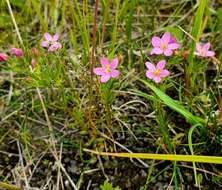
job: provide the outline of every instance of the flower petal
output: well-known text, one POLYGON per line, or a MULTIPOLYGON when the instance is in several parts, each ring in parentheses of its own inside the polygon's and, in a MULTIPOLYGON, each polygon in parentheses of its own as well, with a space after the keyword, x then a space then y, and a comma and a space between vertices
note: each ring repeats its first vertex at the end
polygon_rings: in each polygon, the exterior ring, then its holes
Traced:
POLYGON ((59 37, 58 33, 57 33, 53 36, 53 40, 54 42, 58 41, 59 37))
POLYGON ((165 60, 162 60, 158 62, 156 68, 161 70, 164 69, 166 62, 165 60))
POLYGON ((52 41, 52 37, 49 33, 45 33, 44 36, 44 38, 48 41, 52 41))
POLYGON ((165 70, 161 70, 161 72, 159 76, 162 78, 165 77, 167 77, 170 73, 168 70, 164 69, 165 70))
POLYGON ((197 52, 194 52, 195 55, 200 56, 202 55, 200 53, 196 51, 197 52))
POLYGON ((168 46, 169 49, 174 50, 180 48, 180 45, 177 43, 170 43, 168 46))
POLYGON ((0 53, 0 62, 7 61, 8 59, 8 55, 3 53, 0 53))
POLYGON ((48 52, 53 52, 57 50, 58 49, 54 46, 52 45, 48 48, 48 52))
POLYGON ((202 51, 202 47, 200 43, 196 43, 196 50, 197 52, 201 52, 202 51))
POLYGON ((210 42, 206 43, 203 47, 206 51, 208 51, 210 47, 210 43, 208 43, 210 42))
POLYGON ((32 67, 35 67, 36 63, 37 63, 35 59, 32 59, 31 62, 32 67))
POLYGON ((151 55, 155 54, 159 55, 163 53, 162 49, 158 47, 156 47, 152 49, 151 54, 151 55))
POLYGON ((153 79, 154 76, 152 71, 148 70, 146 72, 146 77, 150 79, 153 79))
POLYGON ((169 44, 170 43, 177 43, 176 38, 171 35, 170 38, 169 44))
POLYGON ((59 42, 58 42, 53 43, 51 46, 50 46, 48 50, 49 52, 53 52, 63 47, 62 46, 59 42))
POLYGON ((43 41, 42 43, 41 41, 41 46, 44 47, 48 47, 49 45, 49 41, 43 41))
POLYGON ((102 75, 100 79, 100 80, 102 83, 106 83, 110 78, 111 77, 110 74, 104 74, 106 75, 102 75))
POLYGON ((170 49, 165 49, 164 51, 164 55, 167 56, 171 56, 173 53, 174 52, 170 49))
POLYGON ((104 68, 100 67, 96 68, 93 69, 94 74, 99 75, 105 75, 107 73, 104 72, 104 68))
POLYGON ((161 81, 161 77, 160 76, 156 76, 152 79, 157 83, 160 83, 161 81))
POLYGON ((170 40, 171 36, 169 32, 165 32, 163 36, 162 37, 162 41, 167 44, 171 41, 170 40))
POLYGON ((206 53, 206 57, 213 57, 215 54, 215 52, 213 51, 207 51, 206 53))
POLYGON ((118 65, 118 58, 114 58, 114 60, 113 58, 110 64, 110 68, 112 69, 115 69, 118 65))
POLYGON ((61 43, 57 42, 56 41, 53 45, 58 49, 61 49, 62 47, 61 43))
POLYGON ((106 66, 106 65, 110 64, 108 59, 104 57, 100 57, 100 63, 102 66, 106 66))
POLYGON ((149 62, 145 62, 145 64, 148 70, 152 72, 156 70, 156 69, 155 65, 149 62))
POLYGON ((119 76, 120 72, 117 70, 112 70, 111 75, 112 78, 117 78, 119 76))
POLYGON ((23 56, 23 52, 22 49, 16 48, 10 48, 10 50, 9 50, 11 54, 17 56, 15 57, 19 57, 23 56))
POLYGON ((161 43, 161 39, 159 37, 156 36, 152 37, 152 38, 151 42, 154 47, 160 47, 161 43))

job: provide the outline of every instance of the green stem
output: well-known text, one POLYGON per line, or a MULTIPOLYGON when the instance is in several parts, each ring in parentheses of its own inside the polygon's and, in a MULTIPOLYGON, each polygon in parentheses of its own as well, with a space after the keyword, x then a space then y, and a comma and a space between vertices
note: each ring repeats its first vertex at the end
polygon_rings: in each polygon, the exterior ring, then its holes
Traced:
POLYGON ((191 162, 208 163, 217 164, 221 164, 222 166, 222 157, 220 156, 210 156, 192 155, 186 155, 168 154, 158 154, 140 153, 116 153, 104 152, 100 152, 92 150, 87 149, 83 149, 83 151, 103 156, 110 156, 126 158, 136 158, 154 160, 165 160, 172 161, 191 162))
POLYGON ((108 127, 111 127, 112 122, 111 119, 111 106, 109 103, 105 105, 106 111, 106 119, 108 127))
POLYGON ((92 49, 91 56, 90 73, 90 83, 89 92, 91 105, 92 107, 92 103, 93 91, 93 67, 94 69, 96 58, 95 60, 96 46, 96 39, 97 25, 98 9, 98 2, 100 1, 96 0, 95 4, 94 15, 93 33, 92 42, 92 49))
MULTIPOLYGON (((164 110, 161 104, 161 102, 157 102, 156 110, 158 110, 157 115, 157 121, 160 127, 161 132, 164 138, 164 141, 167 145, 167 147, 170 153, 173 153, 173 146, 171 141, 170 136, 167 125, 166 124, 164 110)), ((177 165, 175 161, 173 164, 174 165, 173 174, 174 174, 173 177, 174 181, 175 189, 178 189, 178 187, 177 172, 179 168, 178 169, 177 165)))
POLYGON ((193 76, 193 72, 196 72, 194 68, 194 54, 196 43, 197 42, 198 42, 201 36, 203 19, 204 13, 208 3, 208 0, 200 0, 202 1, 198 1, 198 8, 195 17, 194 25, 192 31, 192 35, 195 40, 192 41, 192 44, 190 49, 190 53, 188 59, 189 64, 188 65, 186 69, 186 80, 187 80, 186 84, 187 84, 186 88, 189 89, 189 88, 193 89, 194 87, 195 76, 194 78, 193 76))
POLYGON ((163 135, 164 141, 166 143, 170 153, 173 153, 173 147, 171 142, 169 133, 168 129, 166 125, 164 113, 164 111, 162 107, 161 102, 157 102, 156 108, 157 112, 157 121, 160 127, 161 134, 163 135))
POLYGON ((110 128, 112 125, 112 112, 111 107, 113 99, 113 90, 112 92, 113 85, 113 81, 109 81, 108 83, 103 86, 102 87, 102 98, 105 108, 106 113, 105 115, 108 127, 110 128))
MULTIPOLYGON (((193 156, 194 154, 194 153, 192 145, 192 135, 194 130, 198 127, 203 127, 203 126, 199 124, 195 124, 197 125, 192 126, 189 131, 188 136, 188 142, 190 151, 193 156)), ((197 175, 196 166, 195 162, 193 162, 194 177, 195 179, 195 185, 198 186, 199 184, 197 175)))
POLYGON ((120 2, 119 0, 115 0, 115 17, 113 30, 112 37, 112 49, 116 48, 115 47, 117 36, 118 23, 119 15, 119 8, 120 2))
POLYGON ((106 30, 106 21, 108 16, 109 4, 109 0, 106 0, 105 5, 105 14, 103 20, 102 27, 102 31, 101 38, 100 47, 104 46, 103 45, 105 32, 106 30))
MULTIPOLYGON (((155 160, 152 160, 152 162, 149 168, 147 177, 145 185, 143 190, 147 190, 148 188, 148 187, 150 180, 151 175, 154 168, 155 162, 155 160)), ((157 153, 158 153, 160 146, 158 146, 156 152, 157 153)))
POLYGON ((21 35, 19 31, 19 28, 18 27, 13 13, 11 7, 9 0, 6 0, 7 4, 11 17, 12 20, 16 31, 16 33, 18 37, 20 43, 23 48, 24 48, 23 40, 22 39, 21 35))

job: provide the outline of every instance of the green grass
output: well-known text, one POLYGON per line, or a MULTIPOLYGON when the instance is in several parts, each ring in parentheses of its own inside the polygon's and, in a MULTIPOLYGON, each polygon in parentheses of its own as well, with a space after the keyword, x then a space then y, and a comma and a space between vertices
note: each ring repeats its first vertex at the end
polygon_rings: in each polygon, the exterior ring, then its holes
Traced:
POLYGON ((201 188, 209 189, 214 185, 218 190, 222 183, 220 166, 222 141, 221 124, 221 52, 222 13, 219 0, 201 0, 198 5, 192 0, 172 1, 149 0, 149 3, 141 0, 108 0, 98 1, 98 16, 94 23, 96 7, 92 1, 62 0, 0 0, 0 53, 5 53, 10 57, 6 62, 0 62, 0 172, 1 179, 0 186, 15 189, 45 186, 49 189, 67 189, 67 184, 74 189, 86 189, 92 185, 105 189, 142 189, 157 188, 158 180, 164 185, 178 189, 184 187, 188 189, 201 188), (160 55, 149 55, 152 48, 151 40, 152 36, 160 36, 167 30, 173 35, 181 46, 171 58, 160 55), (93 67, 98 67, 101 55, 111 59, 118 57, 119 63, 117 68, 120 72, 119 77, 104 84, 100 83, 100 77, 95 76, 92 72, 93 67), (162 59, 167 60, 166 68, 170 71, 170 75, 158 84, 145 77, 145 61, 156 63, 162 59), (62 48, 55 52, 49 52, 40 46, 45 32, 52 34, 58 33, 62 48), (211 41, 211 49, 217 53, 214 58, 200 58, 194 55, 195 47, 198 41, 205 43, 211 41), (136 158, 133 162, 114 157, 108 157, 106 153, 101 153, 104 157, 84 152, 89 148, 92 153, 107 152, 111 156, 120 156, 136 158), (10 47, 22 48, 24 57, 18 58, 9 54, 10 47), (137 173, 142 176, 140 182, 134 178, 137 173), (36 59, 36 67, 31 66, 31 59, 36 59), (38 53, 33 52, 32 48, 38 48, 38 53), (166 171, 165 180, 160 179, 166 171), (142 159, 151 159, 150 163, 142 159), (47 167, 43 162, 47 162, 47 167))

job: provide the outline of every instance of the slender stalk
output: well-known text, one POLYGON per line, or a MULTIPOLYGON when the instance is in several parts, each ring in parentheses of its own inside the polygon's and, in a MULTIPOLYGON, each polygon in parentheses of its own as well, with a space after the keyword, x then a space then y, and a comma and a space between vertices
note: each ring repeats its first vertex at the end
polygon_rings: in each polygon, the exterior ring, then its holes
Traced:
POLYGON ((195 78, 193 74, 195 72, 194 65, 194 54, 196 43, 197 42, 198 42, 201 36, 201 32, 203 31, 203 19, 205 11, 205 9, 208 5, 208 0, 200 0, 198 4, 198 8, 195 17, 194 25, 192 31, 192 36, 194 37, 195 41, 192 41, 192 44, 190 49, 190 53, 188 59, 189 64, 188 65, 186 68, 186 89, 190 89, 190 87, 192 91, 194 87, 195 78))
POLYGON ((21 42, 22 47, 24 47, 23 41, 20 34, 19 29, 16 22, 15 18, 13 14, 9 0, 6 0, 7 4, 11 17, 12 20, 16 31, 16 33, 18 37, 20 44, 21 42))
POLYGON ((105 14, 103 20, 102 27, 102 31, 101 38, 100 47, 104 46, 103 45, 104 37, 106 29, 106 21, 108 16, 109 4, 109 0, 106 0, 105 9, 105 14))
POLYGON ((124 157, 127 158, 138 158, 142 159, 159 160, 164 160, 175 161, 190 162, 209 163, 218 164, 222 164, 222 157, 216 156, 209 156, 191 155, 186 155, 168 154, 158 154, 140 153, 116 153, 104 152, 100 152, 92 150, 87 149, 83 149, 83 151, 104 156, 124 157))
POLYGON ((170 153, 173 153, 173 146, 171 142, 170 135, 168 129, 168 127, 166 125, 164 113, 164 111, 162 107, 160 102, 157 102, 158 105, 156 106, 157 112, 157 121, 160 127, 160 131, 163 136, 164 142, 165 142, 170 153))
POLYGON ((119 8, 120 2, 119 0, 115 0, 115 14, 114 23, 112 37, 112 49, 116 48, 115 47, 117 36, 118 21, 119 15, 119 8))
MULTIPOLYGON (((192 143, 192 135, 194 130, 198 127, 201 127, 199 128, 203 127, 202 125, 198 124, 195 125, 191 128, 190 129, 188 135, 188 142, 190 151, 193 156, 194 154, 192 143)), ((193 162, 193 167, 195 182, 195 186, 198 186, 199 184, 197 175, 196 166, 195 162, 193 162)))
MULTIPOLYGON (((157 122, 159 123, 160 129, 161 132, 164 138, 164 142, 167 144, 167 148, 172 155, 173 152, 173 144, 172 144, 170 136, 167 125, 166 126, 165 114, 164 110, 161 104, 161 102, 157 102, 156 104, 157 116, 157 122)), ((173 179, 175 187, 175 189, 178 189, 177 171, 178 170, 176 162, 174 162, 173 165, 174 165, 173 170, 173 179)), ((163 88, 162 90, 164 90, 163 88)))
POLYGON ((48 28, 47 19, 46 15, 43 15, 41 7, 41 3, 40 3, 36 0, 32 0, 30 1, 31 3, 34 11, 35 11, 38 18, 41 26, 44 31, 48 31, 48 28))
MULTIPOLYGON (((156 106, 158 111, 157 116, 157 121, 159 124, 161 133, 162 133, 164 140, 164 141, 167 145, 167 148, 172 155, 173 151, 173 146, 171 141, 170 136, 168 129, 166 125, 164 111, 162 107, 160 102, 157 102, 157 106, 156 106)), ((174 172, 173 180, 174 178, 175 189, 178 189, 177 171, 177 166, 175 161, 173 164, 174 166, 173 174, 174 172)))
MULTIPOLYGON (((152 160, 152 162, 149 168, 147 176, 146 182, 144 186, 144 190, 147 190, 148 188, 149 183, 150 181, 151 175, 154 169, 155 165, 155 160, 152 160)), ((157 153, 158 153, 160 146, 158 146, 156 152, 157 153)))
POLYGON ((92 49, 91 56, 90 73, 90 84, 89 88, 90 102, 91 107, 93 107, 93 98, 92 100, 93 94, 93 69, 95 65, 96 60, 95 56, 96 50, 96 39, 97 25, 98 9, 98 4, 99 0, 96 0, 95 4, 94 15, 93 33, 92 42, 92 49))
POLYGON ((98 0, 96 0, 95 5, 94 14, 94 18, 93 31, 92 46, 91 61, 90 69, 91 75, 91 82, 92 84, 93 72, 93 68, 95 64, 95 59, 96 43, 96 39, 97 25, 98 9, 98 0))
POLYGON ((48 115, 47 109, 46 109, 44 101, 39 88, 37 87, 36 86, 37 93, 39 97, 43 110, 46 120, 50 133, 54 132, 53 131, 52 125, 48 115))

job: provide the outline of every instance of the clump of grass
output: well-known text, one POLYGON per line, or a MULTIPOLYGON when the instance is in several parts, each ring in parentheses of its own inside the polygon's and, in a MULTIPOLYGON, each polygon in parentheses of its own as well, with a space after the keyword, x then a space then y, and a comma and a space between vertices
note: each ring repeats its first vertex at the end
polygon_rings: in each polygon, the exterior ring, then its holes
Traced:
MULTIPOLYGON (((117 184, 115 176, 111 177, 109 170, 117 172, 121 170, 118 158, 108 158, 108 156, 118 156, 136 158, 131 164, 137 169, 138 163, 148 171, 145 175, 146 182, 137 182, 136 188, 148 189, 154 179, 162 173, 157 170, 168 172, 167 185, 179 189, 183 184, 190 188, 216 183, 219 188, 221 177, 216 164, 221 164, 221 138, 220 125, 221 121, 220 66, 221 59, 219 42, 221 36, 217 35, 220 31, 221 10, 207 0, 199 1, 196 5, 192 1, 164 2, 152 0, 148 3, 137 0, 96 1, 92 3, 86 0, 48 1, 7 1, 0 1, 0 31, 2 32, 0 42, 0 123, 2 127, 0 131, 0 152, 9 157, 16 157, 16 166, 8 170, 5 164, 1 177, 0 187, 15 189, 38 187, 52 189, 89 189, 94 182, 99 187, 113 189, 126 188, 126 182, 117 184), (39 170, 50 171, 39 184, 35 183, 39 170), (164 165, 153 161, 150 167, 142 159, 171 160, 164 165), (188 173, 194 176, 191 181, 185 180, 184 167, 191 168, 188 173), (88 180, 87 176, 95 172, 96 180, 88 180), (214 24, 215 14, 218 21, 214 24), (210 182, 209 175, 215 181, 210 182)), ((128 172, 129 182, 134 177, 128 172)), ((133 184, 127 189, 133 189, 133 184)))

